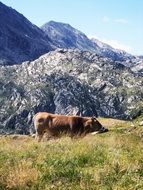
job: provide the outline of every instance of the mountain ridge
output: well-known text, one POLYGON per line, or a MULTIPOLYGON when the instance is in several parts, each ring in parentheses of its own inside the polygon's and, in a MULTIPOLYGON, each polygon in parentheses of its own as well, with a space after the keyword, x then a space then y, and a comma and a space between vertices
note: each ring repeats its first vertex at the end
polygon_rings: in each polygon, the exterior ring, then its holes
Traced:
POLYGON ((76 48, 81 50, 85 50, 94 52, 101 56, 111 58, 115 61, 122 61, 131 60, 136 58, 135 56, 128 53, 122 50, 116 49, 107 44, 104 43, 96 39, 90 39, 82 32, 77 29, 73 28, 70 24, 63 23, 61 22, 49 21, 40 28, 45 32, 45 33, 49 35, 50 38, 54 40, 55 43, 57 43, 59 48, 76 48))
POLYGON ((52 50, 59 48, 70 48, 74 49, 75 48, 79 49, 83 51, 86 50, 94 52, 101 56, 113 59, 114 61, 118 61, 129 62, 133 63, 137 61, 135 56, 120 50, 115 49, 108 45, 96 39, 90 39, 82 32, 76 29, 69 24, 67 24, 60 22, 51 21, 45 24, 40 28, 33 24, 26 18, 21 14, 12 8, 7 6, 0 2, 0 50, 1 48, 0 55, 0 65, 7 65, 20 64, 25 61, 37 59, 40 56, 52 50))
POLYGON ((28 19, 18 12, 10 7, 7 6, 0 2, 0 49, 1 49, 0 53, 0 57, 1 59, 0 64, 4 65, 6 64, 10 65, 23 63, 21 62, 26 61, 38 58, 41 55, 51 50, 53 50, 53 45, 51 41, 47 35, 39 28, 35 25, 31 23, 28 19))

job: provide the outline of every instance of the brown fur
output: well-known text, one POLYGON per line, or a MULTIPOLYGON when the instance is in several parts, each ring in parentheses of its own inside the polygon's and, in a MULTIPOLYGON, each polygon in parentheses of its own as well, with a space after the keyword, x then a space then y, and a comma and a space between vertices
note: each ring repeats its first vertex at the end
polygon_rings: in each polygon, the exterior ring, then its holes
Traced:
POLYGON ((46 132, 51 136, 56 137, 63 133, 66 134, 70 135, 72 137, 79 135, 77 136, 84 136, 88 133, 100 130, 104 128, 102 126, 97 119, 90 117, 69 116, 63 115, 53 114, 45 112, 38 112, 34 117, 34 124, 36 132, 36 135, 38 139, 38 141, 41 141, 42 138, 45 132, 46 132))

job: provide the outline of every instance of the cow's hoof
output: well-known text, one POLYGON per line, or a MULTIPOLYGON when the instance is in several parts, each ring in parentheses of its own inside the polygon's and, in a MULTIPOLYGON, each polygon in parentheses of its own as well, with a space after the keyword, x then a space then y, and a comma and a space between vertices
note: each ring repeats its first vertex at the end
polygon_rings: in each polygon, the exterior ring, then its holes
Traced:
POLYGON ((31 137, 34 138, 36 137, 36 134, 32 134, 31 137))

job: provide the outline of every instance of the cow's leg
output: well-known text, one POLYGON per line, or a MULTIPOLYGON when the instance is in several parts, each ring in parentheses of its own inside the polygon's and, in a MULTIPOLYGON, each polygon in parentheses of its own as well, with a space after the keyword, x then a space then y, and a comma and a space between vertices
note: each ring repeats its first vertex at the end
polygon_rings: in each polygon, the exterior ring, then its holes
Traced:
POLYGON ((38 138, 38 134, 36 130, 35 138, 37 141, 38 138))
POLYGON ((40 134, 39 136, 38 134, 38 142, 40 142, 44 134, 40 134))
POLYGON ((80 135, 77 133, 71 133, 70 136, 72 140, 74 140, 79 139, 80 135))
POLYGON ((45 132, 46 140, 50 140, 54 138, 52 134, 48 131, 45 132))
POLYGON ((70 134, 71 139, 77 139, 84 138, 85 137, 87 133, 83 132, 85 133, 81 132, 78 132, 80 133, 74 133, 70 134))
POLYGON ((45 133, 41 134, 38 134, 38 139, 37 137, 38 142, 40 142, 44 134, 45 133))
POLYGON ((84 138, 85 137, 87 133, 83 132, 85 133, 81 133, 79 137, 82 138, 84 138))
POLYGON ((44 131, 40 132, 42 131, 38 131, 37 130, 36 135, 35 137, 38 142, 40 142, 44 134, 44 131))

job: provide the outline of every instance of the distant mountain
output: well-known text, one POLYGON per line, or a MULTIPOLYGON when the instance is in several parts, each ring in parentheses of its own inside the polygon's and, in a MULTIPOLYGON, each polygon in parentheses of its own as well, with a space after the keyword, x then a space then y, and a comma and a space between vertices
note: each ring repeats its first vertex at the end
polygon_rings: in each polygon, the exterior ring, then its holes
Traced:
POLYGON ((41 27, 41 29, 34 25, 27 19, 24 16, 13 9, 5 5, 0 2, 0 65, 7 65, 20 64, 25 61, 33 60, 46 53, 57 48, 63 48, 74 49, 76 48, 83 51, 85 50, 93 52, 100 56, 110 58, 115 61, 123 61, 129 66, 132 61, 135 57, 123 51, 114 49, 114 48, 95 39, 89 39, 85 34, 74 28, 68 24, 52 21, 45 24, 41 27))
POLYGON ((132 55, 122 50, 115 49, 112 47, 96 39, 89 39, 85 34, 74 28, 68 24, 52 21, 50 21, 42 26, 41 28, 51 39, 55 43, 57 47, 62 48, 76 48, 81 50, 85 50, 94 52, 101 56, 105 57, 110 58, 115 61, 123 61, 130 60, 135 59, 135 56, 132 55))
POLYGON ((21 14, 9 7, 0 2, 0 65, 8 65, 19 64, 25 61, 33 60, 46 53, 57 48, 63 48, 74 49, 76 48, 83 51, 89 51, 94 52, 98 55, 104 57, 110 58, 114 61, 123 61, 125 65, 132 66, 132 62, 136 62, 136 57, 132 55, 127 53, 124 51, 115 49, 108 45, 96 39, 89 39, 85 34, 74 28, 68 24, 52 21, 45 24, 40 28, 33 24, 21 14))
POLYGON ((34 25, 21 14, 9 7, 0 2, 0 65, 2 65, 9 64, 7 65, 19 64, 24 61, 35 59, 37 58, 41 55, 53 49, 53 44, 47 35, 40 29, 36 26, 34 25))
POLYGON ((125 66, 122 62, 115 63, 113 60, 99 56, 95 53, 87 51, 81 51, 77 49, 57 49, 46 54, 38 58, 37 60, 19 65, 0 67, 0 85, 1 87, 0 92, 1 96, 0 101, 0 133, 14 133, 27 134, 33 131, 33 125, 32 118, 35 113, 42 111, 64 114, 74 115, 91 116, 96 115, 124 119, 131 119, 139 115, 143 112, 143 90, 142 86, 143 82, 143 77, 133 72, 130 68, 125 66))
POLYGON ((42 26, 41 28, 51 39, 56 44, 58 48, 67 48, 71 49, 72 48, 76 48, 82 50, 96 51, 95 46, 92 42, 85 34, 74 28, 71 25, 63 23, 52 21, 50 21, 42 26))

